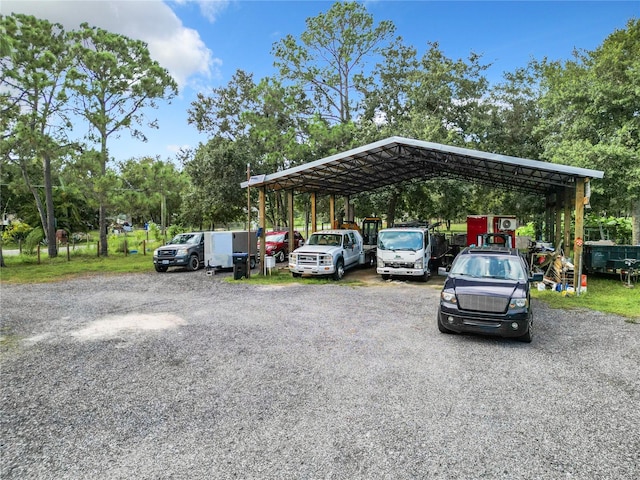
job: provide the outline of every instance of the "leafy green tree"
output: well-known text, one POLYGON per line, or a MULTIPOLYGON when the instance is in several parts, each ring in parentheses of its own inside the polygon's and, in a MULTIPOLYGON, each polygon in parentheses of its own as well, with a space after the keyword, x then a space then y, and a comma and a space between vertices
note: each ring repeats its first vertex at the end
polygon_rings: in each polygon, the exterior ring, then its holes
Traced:
POLYGON ((168 212, 180 212, 181 194, 188 186, 188 178, 170 161, 164 161, 159 158, 144 157, 139 159, 131 159, 119 163, 118 168, 122 186, 120 197, 120 210, 129 213, 134 223, 142 223, 158 219, 166 226, 166 214, 163 210, 163 204, 168 212))
MULTIPOLYGON (((150 57, 148 47, 144 42, 127 38, 84 23, 78 32, 73 32, 72 37, 76 43, 72 52, 76 60, 74 68, 68 75, 73 81, 72 87, 75 92, 77 104, 76 113, 87 120, 90 127, 89 140, 99 145, 100 176, 106 176, 109 159, 108 140, 122 131, 127 131, 135 138, 146 141, 142 127, 145 122, 146 109, 157 107, 157 100, 164 99, 170 101, 177 92, 177 85, 166 70, 150 57)), ((107 234, 107 208, 110 183, 106 181, 99 184, 99 219, 101 254, 108 255, 107 234)), ((150 121, 146 126, 153 129, 157 126, 155 121, 150 121)))
POLYGON ((67 36, 61 25, 38 19, 32 16, 15 14, 1 19, 3 28, 12 39, 13 55, 2 57, 0 85, 4 93, 2 98, 3 132, 0 148, 3 157, 17 160, 24 179, 36 202, 43 230, 48 241, 48 252, 50 257, 57 257, 57 246, 55 240, 55 223, 52 175, 52 158, 58 158, 67 146, 66 131, 70 126, 66 113, 68 99, 65 88, 66 74, 70 59, 67 44, 67 36), (38 190, 39 183, 43 183, 45 202, 43 206, 38 190), (40 174, 36 176, 33 169, 34 162, 40 162, 40 174))
POLYGON ((605 172, 604 180, 592 186, 592 205, 609 215, 619 212, 633 215, 633 243, 640 243, 640 104, 640 19, 629 20, 625 29, 615 31, 604 40, 603 44, 593 51, 575 51, 573 60, 563 62, 536 61, 535 66, 541 76, 542 96, 539 102, 542 113, 538 134, 542 140, 543 157, 554 162, 601 170, 605 172))
POLYGON ((367 12, 365 6, 356 2, 335 2, 328 11, 306 20, 306 29, 301 35, 299 41, 289 34, 274 45, 272 51, 280 76, 309 90, 320 115, 332 123, 343 123, 350 122, 358 111, 358 107, 364 92, 371 89, 373 81, 367 67, 372 58, 380 53, 395 30, 393 23, 389 21, 382 21, 375 27, 372 15, 367 12))
POLYGON ((185 163, 184 170, 189 177, 191 186, 185 193, 183 200, 183 218, 188 222, 195 225, 205 224, 212 228, 218 223, 224 224, 237 220, 242 216, 246 198, 245 193, 240 187, 240 183, 246 179, 246 164, 249 157, 246 142, 229 140, 218 136, 199 146, 193 157, 185 163), (210 174, 215 171, 215 175, 210 174))

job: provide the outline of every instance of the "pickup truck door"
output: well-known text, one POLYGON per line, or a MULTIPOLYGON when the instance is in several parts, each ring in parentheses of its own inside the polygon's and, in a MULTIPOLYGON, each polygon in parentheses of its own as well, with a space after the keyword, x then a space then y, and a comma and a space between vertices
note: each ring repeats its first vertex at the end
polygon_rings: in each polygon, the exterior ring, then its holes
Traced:
POLYGON ((343 245, 345 265, 346 266, 352 265, 354 263, 358 263, 359 259, 359 246, 353 233, 349 232, 344 235, 343 241, 343 245))

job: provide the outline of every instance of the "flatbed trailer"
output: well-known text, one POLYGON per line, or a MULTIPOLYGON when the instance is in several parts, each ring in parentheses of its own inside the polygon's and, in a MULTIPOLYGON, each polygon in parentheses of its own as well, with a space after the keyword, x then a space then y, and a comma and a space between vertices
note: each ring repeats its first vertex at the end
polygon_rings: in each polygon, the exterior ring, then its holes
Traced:
POLYGON ((590 273, 619 274, 628 268, 623 261, 626 259, 634 259, 640 261, 640 245, 635 246, 629 245, 606 245, 590 244, 586 243, 584 247, 583 252, 583 273, 590 273))

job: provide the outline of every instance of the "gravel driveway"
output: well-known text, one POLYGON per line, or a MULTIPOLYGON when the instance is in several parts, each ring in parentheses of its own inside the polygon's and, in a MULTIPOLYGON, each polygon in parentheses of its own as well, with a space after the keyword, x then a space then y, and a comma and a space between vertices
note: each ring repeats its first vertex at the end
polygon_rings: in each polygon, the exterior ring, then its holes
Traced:
POLYGON ((358 287, 342 284, 262 286, 222 281, 230 275, 178 272, 87 278, 60 283, 1 287, 2 322, 0 434, 1 479, 392 479, 429 478, 474 479, 626 479, 640 478, 640 327, 615 316, 585 311, 558 311, 537 302, 535 338, 531 344, 493 338, 440 334, 434 321, 439 291, 436 278, 425 284, 380 282, 358 287))

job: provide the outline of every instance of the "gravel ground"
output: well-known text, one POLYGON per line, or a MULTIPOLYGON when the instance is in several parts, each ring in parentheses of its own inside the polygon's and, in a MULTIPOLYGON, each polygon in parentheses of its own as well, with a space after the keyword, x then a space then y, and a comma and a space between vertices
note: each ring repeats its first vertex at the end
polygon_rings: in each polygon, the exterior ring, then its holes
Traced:
POLYGON ((536 302, 535 338, 531 344, 485 337, 439 334, 435 321, 439 279, 423 284, 378 281, 359 288, 342 284, 267 286, 222 281, 229 276, 176 271, 168 273, 86 278, 62 283, 1 287, 2 323, 0 431, 0 476, 4 479, 321 479, 406 479, 410 478, 493 479, 640 479, 640 327, 619 317, 586 311, 558 311, 536 302))

